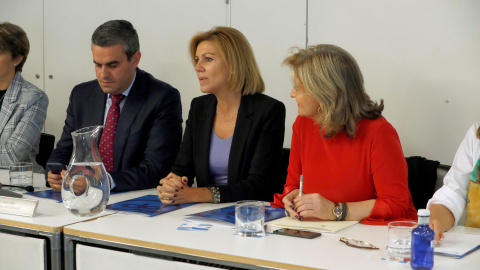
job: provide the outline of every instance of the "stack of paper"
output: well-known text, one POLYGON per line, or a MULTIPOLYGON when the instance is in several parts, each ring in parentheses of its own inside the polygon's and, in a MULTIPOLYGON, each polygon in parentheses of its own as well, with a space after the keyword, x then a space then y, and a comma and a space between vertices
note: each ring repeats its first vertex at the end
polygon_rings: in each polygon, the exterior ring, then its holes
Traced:
POLYGON ((465 227, 456 227, 450 231, 445 233, 445 238, 441 240, 439 244, 434 247, 435 254, 442 255, 451 256, 457 258, 462 258, 467 255, 480 248, 480 229, 471 228, 465 227))
POLYGON ((285 217, 272 222, 272 225, 278 227, 295 229, 313 231, 320 232, 324 232, 335 233, 343 229, 358 223, 358 221, 299 221, 295 219, 289 217, 285 217))

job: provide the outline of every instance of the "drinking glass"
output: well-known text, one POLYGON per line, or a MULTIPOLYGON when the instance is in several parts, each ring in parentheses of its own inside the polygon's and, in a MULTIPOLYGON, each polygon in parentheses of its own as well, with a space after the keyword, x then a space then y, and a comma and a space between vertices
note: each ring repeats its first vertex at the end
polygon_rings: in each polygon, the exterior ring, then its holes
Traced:
POLYGON ((396 221, 388 223, 388 236, 389 242, 387 247, 389 259, 391 260, 403 262, 409 262, 411 255, 411 238, 412 230, 417 227, 417 223, 408 221, 396 221))
POLYGON ((263 236, 265 235, 264 219, 265 213, 265 207, 262 201, 247 200, 236 202, 235 207, 235 219, 236 233, 237 235, 250 237, 263 236))
MULTIPOLYGON (((10 185, 12 185, 24 187, 29 186, 33 186, 33 164, 28 162, 14 162, 9 165, 9 171, 10 185)), ((12 187, 9 189, 16 191, 24 191, 25 189, 20 188, 16 187, 12 187)))

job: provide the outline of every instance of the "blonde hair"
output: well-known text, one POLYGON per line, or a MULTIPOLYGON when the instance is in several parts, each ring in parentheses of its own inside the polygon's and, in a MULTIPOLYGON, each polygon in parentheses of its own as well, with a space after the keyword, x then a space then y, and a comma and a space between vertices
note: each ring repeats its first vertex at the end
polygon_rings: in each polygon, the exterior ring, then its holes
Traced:
POLYGON ((317 99, 320 105, 319 113, 315 120, 325 132, 325 137, 331 137, 342 131, 343 131, 351 138, 355 137, 358 122, 363 119, 375 119, 379 118, 384 107, 382 99, 379 104, 372 101, 365 91, 363 77, 356 61, 350 54, 341 48, 333 45, 325 44, 320 44, 302 49, 295 47, 291 49, 291 55, 286 58, 283 63, 289 66, 294 74, 304 85, 308 94, 317 99))
POLYGON ((255 59, 253 51, 249 43, 243 34, 234 28, 218 26, 213 28, 209 31, 196 34, 190 41, 189 50, 192 62, 195 67, 196 62, 195 57, 197 48, 200 43, 204 41, 211 41, 220 52, 221 56, 228 66, 230 73, 228 81, 233 92, 240 92, 244 95, 251 95, 257 93, 264 93, 265 86, 255 59))

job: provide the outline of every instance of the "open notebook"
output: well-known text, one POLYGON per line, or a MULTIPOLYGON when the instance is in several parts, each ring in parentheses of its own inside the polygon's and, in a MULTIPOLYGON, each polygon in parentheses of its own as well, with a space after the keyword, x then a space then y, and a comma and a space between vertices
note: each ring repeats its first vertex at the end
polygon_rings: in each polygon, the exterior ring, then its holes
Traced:
POLYGON ((286 218, 277 219, 270 224, 277 227, 288 228, 320 232, 335 233, 343 229, 351 226, 359 222, 357 221, 299 221, 295 219, 288 217, 284 217, 286 218))
MULTIPOLYGON (((467 227, 458 226, 449 231, 445 233, 445 239, 441 240, 439 245, 434 246, 434 250, 435 254, 449 256, 457 258, 462 258, 467 255, 479 249, 480 249, 480 229, 467 227)), ((477 253, 475 256, 479 256, 477 253)))

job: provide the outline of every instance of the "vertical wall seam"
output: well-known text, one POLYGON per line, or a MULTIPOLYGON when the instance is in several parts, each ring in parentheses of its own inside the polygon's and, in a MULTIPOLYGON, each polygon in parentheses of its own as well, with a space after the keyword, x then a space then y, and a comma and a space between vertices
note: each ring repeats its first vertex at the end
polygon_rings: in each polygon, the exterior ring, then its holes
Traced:
POLYGON ((306 20, 305 24, 306 28, 305 36, 306 34, 305 45, 305 49, 308 45, 308 37, 309 39, 308 32, 308 6, 309 0, 306 0, 306 20))
MULTIPOLYGON (((46 51, 45 44, 45 0, 43 0, 42 3, 42 10, 43 8, 42 17, 42 29, 43 27, 42 35, 43 51, 42 55, 42 59, 43 73, 40 74, 42 74, 43 86, 43 90, 48 97, 47 90, 47 89, 45 77, 46 72, 45 67, 46 69, 45 60, 45 55, 46 51)), ((47 122, 46 119, 43 128, 43 132, 46 133, 47 126, 47 122)), ((48 114, 48 108, 47 110, 47 116, 48 114)))
POLYGON ((226 15, 227 13, 226 20, 226 25, 230 27, 231 27, 232 23, 231 25, 231 1, 229 0, 225 0, 226 6, 226 15))

